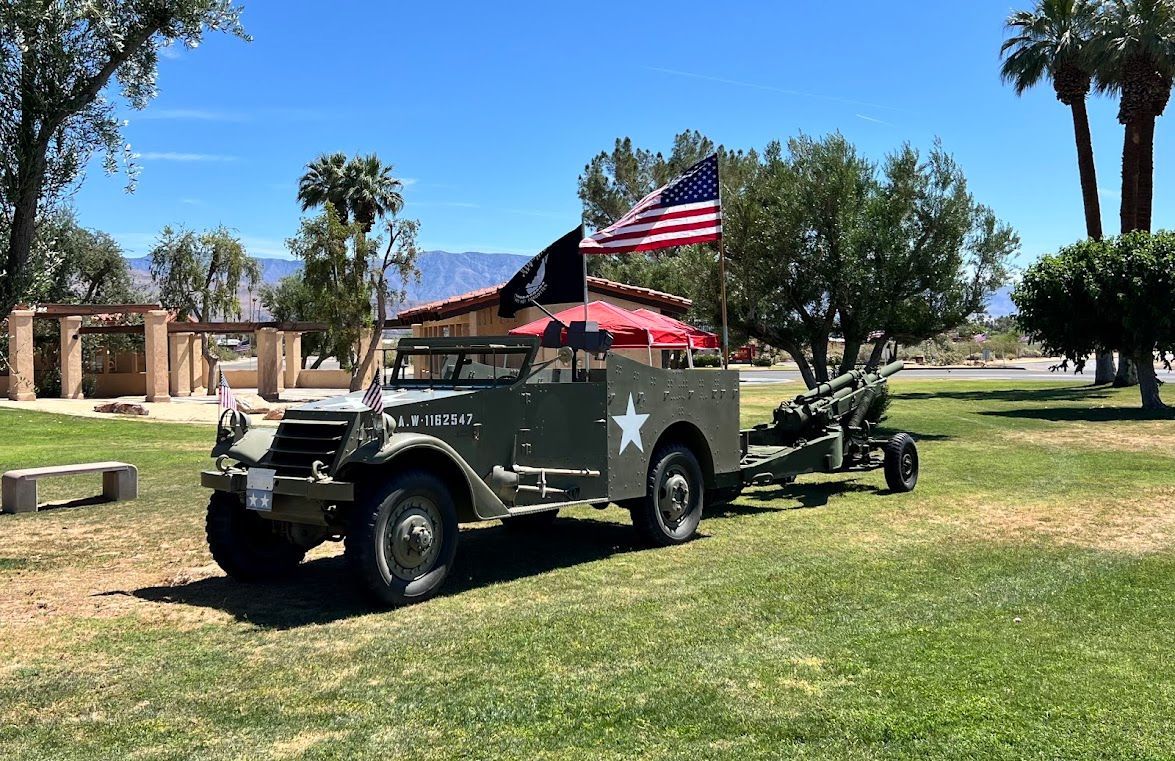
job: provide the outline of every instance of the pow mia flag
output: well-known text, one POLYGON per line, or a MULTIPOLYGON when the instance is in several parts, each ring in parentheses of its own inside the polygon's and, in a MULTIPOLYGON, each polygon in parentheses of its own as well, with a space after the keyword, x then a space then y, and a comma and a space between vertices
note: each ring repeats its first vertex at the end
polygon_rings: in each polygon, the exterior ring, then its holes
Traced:
POLYGON ((582 301, 584 293, 583 261, 578 247, 585 234, 581 225, 554 242, 524 265, 500 290, 499 317, 512 318, 518 311, 534 304, 553 304, 582 301))

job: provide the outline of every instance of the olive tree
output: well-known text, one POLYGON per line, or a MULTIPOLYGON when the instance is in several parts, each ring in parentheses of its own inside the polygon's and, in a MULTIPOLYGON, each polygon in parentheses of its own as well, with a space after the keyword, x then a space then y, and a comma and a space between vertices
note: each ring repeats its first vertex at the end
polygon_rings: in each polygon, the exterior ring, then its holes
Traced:
POLYGON ((1105 346, 1116 346, 1135 363, 1143 409, 1164 409, 1154 368, 1156 353, 1165 360, 1167 352, 1175 350, 1175 234, 1167 232, 1154 234, 1138 231, 1102 241, 1086 240, 1042 258, 1027 269, 1013 293, 1021 326, 1049 352, 1083 367, 1086 356, 1105 346))
POLYGON ((24 295, 35 273, 31 261, 39 213, 76 182, 91 156, 104 152, 107 171, 115 171, 120 158, 130 158, 109 86, 113 78, 118 84, 118 93, 134 109, 144 109, 157 92, 157 65, 160 47, 176 44, 196 48, 207 30, 223 31, 247 39, 240 23, 241 9, 230 0, 14 0, 1 0, 0 5, 0 202, 11 219, 0 287, 0 308, 5 312, 24 295))
MULTIPOLYGON (((240 318, 242 311, 239 293, 242 285, 252 289, 260 281, 260 267, 257 261, 248 255, 239 238, 223 227, 198 235, 191 231, 174 229, 169 226, 164 228, 157 243, 150 253, 150 273, 158 292, 158 297, 162 306, 175 311, 180 319, 194 318, 198 321, 209 321, 215 318, 240 318)), ((210 339, 206 337, 202 347, 203 356, 209 364, 209 378, 214 382, 219 358, 212 350, 210 339)))

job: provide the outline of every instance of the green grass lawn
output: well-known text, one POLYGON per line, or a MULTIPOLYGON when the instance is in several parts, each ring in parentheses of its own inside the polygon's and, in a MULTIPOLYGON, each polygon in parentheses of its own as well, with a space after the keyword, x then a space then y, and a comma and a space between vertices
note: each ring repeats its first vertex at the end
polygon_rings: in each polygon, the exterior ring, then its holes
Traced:
MULTIPOLYGON (((213 433, 207 428, 0 411, 0 468, 108 458, 139 465, 143 499, 0 518, 0 758, 694 758, 1172 758, 1175 749, 1175 421, 1137 414, 1137 393, 1038 383, 1019 391, 1006 382, 899 380, 888 423, 920 439, 923 478, 912 495, 887 495, 881 474, 803 478, 796 485, 750 490, 734 505, 706 515, 699 540, 672 549, 642 550, 622 510, 575 509, 541 537, 520 540, 494 524, 463 531, 455 574, 440 598, 404 610, 372 612, 353 592, 336 544, 319 548, 287 584, 245 586, 227 581, 207 556, 202 537, 205 494, 196 484, 213 433)), ((745 391, 744 422, 763 420, 778 399, 797 390, 786 386, 745 391)), ((46 497, 64 499, 98 490, 96 479, 49 483, 46 497)))

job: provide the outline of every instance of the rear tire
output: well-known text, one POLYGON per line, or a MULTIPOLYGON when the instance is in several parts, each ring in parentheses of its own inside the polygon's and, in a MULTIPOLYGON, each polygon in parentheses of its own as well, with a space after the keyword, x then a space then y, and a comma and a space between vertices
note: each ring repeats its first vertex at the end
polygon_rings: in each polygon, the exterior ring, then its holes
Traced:
POLYGON ((373 487, 356 502, 345 542, 345 556, 362 589, 377 603, 387 606, 398 606, 424 601, 438 593, 455 559, 459 531, 454 500, 446 485, 432 473, 422 470, 406 470, 373 487))
POLYGON ((886 482, 890 490, 896 493, 904 493, 912 491, 917 484, 919 473, 919 457, 915 441, 909 434, 899 433, 892 437, 886 444, 884 448, 884 469, 886 482))
POLYGON ((674 444, 659 447, 653 454, 648 475, 646 496, 633 504, 631 510, 634 526, 645 541, 654 546, 667 546, 684 543, 695 536, 700 521, 703 507, 704 483, 701 467, 690 449, 681 445, 674 444))
POLYGON ((209 548, 215 562, 233 579, 249 582, 278 579, 291 573, 304 559, 307 549, 295 543, 278 531, 279 525, 245 508, 239 494, 214 491, 210 499, 206 520, 206 535, 209 548))
POLYGON ((536 533, 551 528, 558 516, 558 510, 549 510, 541 512, 514 516, 501 519, 504 527, 508 530, 515 533, 536 533))

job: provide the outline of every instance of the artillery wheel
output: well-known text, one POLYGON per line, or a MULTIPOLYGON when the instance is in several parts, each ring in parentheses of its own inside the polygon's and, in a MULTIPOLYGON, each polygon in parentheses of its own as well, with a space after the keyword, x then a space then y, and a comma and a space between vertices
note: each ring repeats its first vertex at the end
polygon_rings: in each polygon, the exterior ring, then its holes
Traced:
POLYGON ((420 602, 435 595, 443 583, 452 565, 456 552, 459 534, 455 503, 447 487, 432 473, 422 470, 406 470, 371 488, 356 501, 345 543, 345 557, 364 590, 379 603, 390 606, 420 602))
POLYGON ((540 512, 514 516, 501 519, 504 527, 511 532, 520 533, 533 533, 549 528, 554 524, 559 512, 557 509, 540 512))
POLYGON ((899 433, 892 437, 886 444, 884 448, 884 471, 887 484, 891 491, 899 493, 910 492, 915 488, 919 475, 919 456, 914 439, 908 433, 899 433))
POLYGON ((689 448, 677 444, 659 446, 651 459, 645 498, 633 502, 631 509, 633 523, 643 539, 657 547, 685 543, 695 535, 702 515, 704 487, 703 474, 697 459, 689 448))
POLYGON ((206 535, 209 548, 215 562, 232 578, 241 581, 261 581, 279 578, 293 571, 305 557, 307 548, 294 542, 280 532, 278 524, 246 509, 239 495, 227 492, 214 491, 209 502, 206 520, 206 535))

